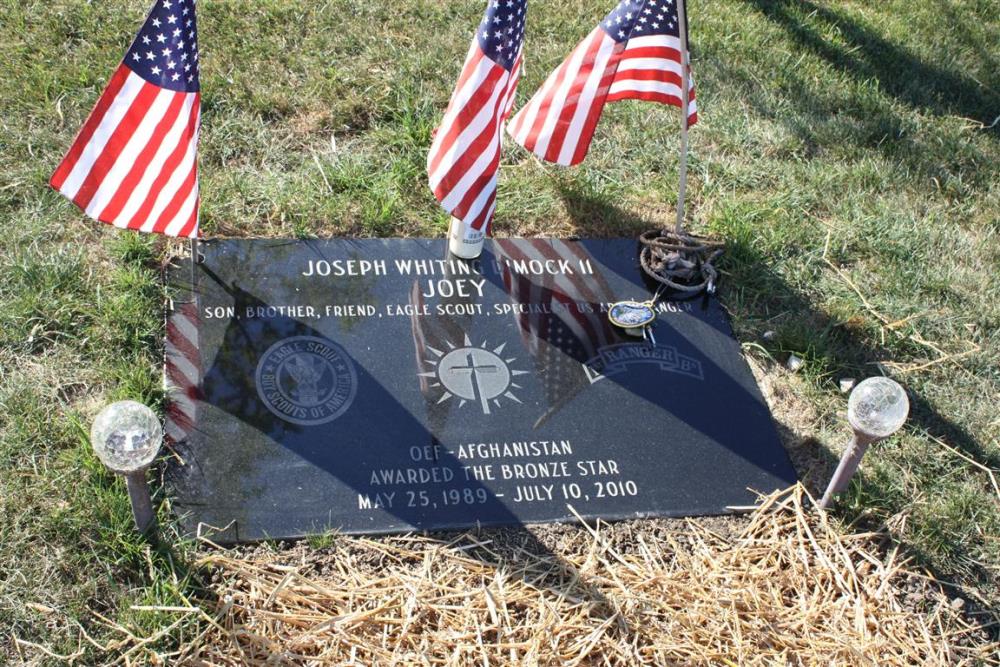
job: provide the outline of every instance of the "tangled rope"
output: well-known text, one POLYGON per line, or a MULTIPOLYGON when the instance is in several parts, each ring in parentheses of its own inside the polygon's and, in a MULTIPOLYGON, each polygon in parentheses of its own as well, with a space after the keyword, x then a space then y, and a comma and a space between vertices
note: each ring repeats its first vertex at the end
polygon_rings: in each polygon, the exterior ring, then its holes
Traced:
POLYGON ((666 287, 692 295, 706 289, 709 293, 714 293, 718 277, 718 272, 713 263, 724 251, 724 244, 704 237, 662 229, 645 232, 639 238, 642 247, 640 257, 641 265, 646 274, 666 287))

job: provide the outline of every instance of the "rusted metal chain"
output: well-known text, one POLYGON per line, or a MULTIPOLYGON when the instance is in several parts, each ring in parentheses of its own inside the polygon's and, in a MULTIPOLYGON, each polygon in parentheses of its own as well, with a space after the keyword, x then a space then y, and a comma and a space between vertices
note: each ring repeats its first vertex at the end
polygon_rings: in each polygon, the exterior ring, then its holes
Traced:
POLYGON ((641 265, 646 274, 661 284, 678 291, 691 294, 706 290, 713 294, 717 283, 718 272, 713 263, 724 251, 724 244, 707 238, 682 232, 678 233, 663 229, 646 231, 638 238, 642 246, 640 257, 641 265))

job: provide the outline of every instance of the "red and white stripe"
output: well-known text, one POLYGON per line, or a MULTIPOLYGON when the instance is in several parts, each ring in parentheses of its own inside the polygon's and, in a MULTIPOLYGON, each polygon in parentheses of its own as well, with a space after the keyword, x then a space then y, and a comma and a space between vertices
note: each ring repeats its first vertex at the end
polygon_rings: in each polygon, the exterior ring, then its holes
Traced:
POLYGON ((522 58, 519 53, 510 72, 497 64, 483 53, 474 39, 451 101, 429 152, 427 166, 430 186, 442 207, 454 217, 476 230, 488 229, 495 210, 498 168, 502 144, 502 124, 510 114, 521 72, 522 58))
POLYGON ((579 272, 580 262, 589 259, 589 255, 579 243, 556 240, 537 239, 530 241, 497 240, 495 247, 506 291, 515 303, 556 304, 554 312, 519 312, 516 317, 526 346, 533 354, 539 353, 539 340, 547 338, 548 322, 553 318, 559 318, 575 336, 583 349, 591 356, 600 348, 618 340, 606 314, 606 306, 615 301, 614 294, 605 280, 599 275, 584 275, 579 272), (533 275, 515 272, 505 261, 528 262, 568 261, 574 272, 569 274, 546 275, 542 278, 533 275))
POLYGON ((200 94, 173 91, 147 82, 123 63, 118 68, 68 152, 50 180, 50 184, 94 219, 122 228, 189 238, 198 237, 199 194, 197 172, 197 148, 200 114, 200 94))
POLYGON ((541 378, 548 407, 535 424, 536 428, 559 411, 590 383, 583 364, 595 356, 600 348, 619 342, 619 336, 613 329, 606 315, 606 305, 615 300, 609 285, 599 274, 581 274, 578 270, 581 261, 589 259, 589 255, 579 243, 538 239, 530 242, 501 240, 496 242, 496 258, 501 264, 504 286, 514 303, 546 304, 550 312, 519 312, 516 317, 522 340, 534 359, 537 373, 541 378), (520 262, 568 260, 575 273, 540 276, 517 272, 504 261, 520 262))
POLYGON ((168 317, 165 347, 164 388, 168 395, 165 425, 165 434, 170 444, 177 444, 186 440, 193 430, 196 418, 197 402, 201 397, 201 366, 198 342, 198 315, 195 303, 183 303, 168 317))
MULTIPOLYGON (((507 130, 517 142, 544 160, 567 166, 578 164, 585 158, 605 103, 628 99, 649 100, 682 107, 680 39, 666 35, 635 37, 623 43, 616 42, 599 25, 574 50, 570 55, 548 78, 527 104, 512 118, 507 130)), ((689 126, 697 121, 693 76, 689 77, 689 126)))

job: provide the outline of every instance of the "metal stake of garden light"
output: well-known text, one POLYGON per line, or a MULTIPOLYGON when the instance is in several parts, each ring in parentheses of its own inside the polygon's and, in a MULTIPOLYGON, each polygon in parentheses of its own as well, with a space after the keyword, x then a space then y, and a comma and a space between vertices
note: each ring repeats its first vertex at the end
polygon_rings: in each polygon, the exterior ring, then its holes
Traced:
POLYGON ((828 508, 836 495, 846 489, 869 445, 892 435, 902 426, 908 416, 909 404, 906 393, 898 383, 886 377, 874 377, 861 382, 852 392, 848 405, 848 420, 854 432, 851 443, 845 451, 820 503, 822 509, 828 508))
POLYGON ((679 173, 679 185, 675 231, 677 235, 682 235, 684 227, 685 204, 687 177, 688 143, 689 89, 689 62, 687 24, 685 0, 677 0, 678 25, 680 44, 681 66, 681 143, 679 173))

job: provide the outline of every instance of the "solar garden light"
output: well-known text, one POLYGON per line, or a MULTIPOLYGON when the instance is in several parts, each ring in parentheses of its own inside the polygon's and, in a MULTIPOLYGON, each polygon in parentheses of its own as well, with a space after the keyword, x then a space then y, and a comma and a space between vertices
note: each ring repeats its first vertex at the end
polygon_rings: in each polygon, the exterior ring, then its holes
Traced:
POLYGON ((826 509, 832 502, 833 497, 844 490, 856 471, 869 445, 893 435, 904 423, 909 413, 909 402, 905 391, 896 381, 885 377, 873 377, 863 381, 854 388, 848 401, 848 420, 854 432, 852 441, 844 453, 820 503, 821 508, 826 509))
POLYGON ((125 477, 136 527, 142 533, 153 525, 154 518, 149 489, 144 472, 158 455, 162 442, 162 428, 156 415, 146 406, 134 401, 121 401, 109 405, 98 414, 91 428, 91 443, 98 458, 111 470, 125 477))

